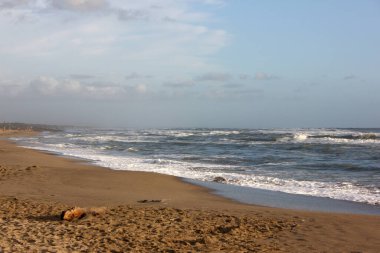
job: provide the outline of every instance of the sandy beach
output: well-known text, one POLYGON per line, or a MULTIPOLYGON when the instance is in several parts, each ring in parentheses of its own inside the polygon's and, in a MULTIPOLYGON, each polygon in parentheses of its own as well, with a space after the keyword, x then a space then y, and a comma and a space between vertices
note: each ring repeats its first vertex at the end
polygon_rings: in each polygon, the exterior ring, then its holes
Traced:
POLYGON ((204 188, 186 183, 175 177, 152 173, 119 171, 93 166, 79 160, 75 160, 16 146, 5 138, 19 133, 0 133, 0 144, 0 252, 202 252, 380 252, 380 216, 310 212, 281 209, 242 204, 214 195, 204 188), (97 215, 88 214, 82 219, 71 221, 60 221, 60 212, 76 206, 89 208, 104 207, 106 212, 97 215))

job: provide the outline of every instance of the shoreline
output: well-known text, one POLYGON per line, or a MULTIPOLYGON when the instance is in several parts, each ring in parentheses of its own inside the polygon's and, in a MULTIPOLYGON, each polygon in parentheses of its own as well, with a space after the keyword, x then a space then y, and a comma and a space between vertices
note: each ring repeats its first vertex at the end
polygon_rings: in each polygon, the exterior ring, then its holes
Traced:
MULTIPOLYGON (((237 204, 260 206, 265 207, 286 209, 298 211, 331 213, 375 215, 380 215, 380 206, 372 205, 367 203, 336 199, 324 197, 283 192, 228 184, 220 183, 209 181, 202 181, 194 179, 175 176, 174 177, 185 183, 189 183, 196 186, 204 188, 205 191, 213 195, 224 198, 237 204)), ((119 170, 97 165, 93 160, 72 156, 65 155, 59 152, 45 150, 24 146, 20 146, 16 141, 10 140, 16 145, 23 148, 35 150, 39 152, 77 161, 80 161, 89 165, 115 171, 137 172, 141 172, 139 171, 119 170)), ((160 175, 171 176, 171 175, 164 174, 153 172, 143 172, 146 173, 151 173, 160 175)), ((38 134, 34 132, 35 133, 27 133, 28 136, 38 134)), ((13 133, 8 136, 14 135, 13 133)))
POLYGON ((15 230, 20 222, 26 230, 29 225, 44 226, 54 229, 68 227, 76 231, 85 224, 91 228, 118 228, 123 229, 136 239, 135 243, 123 240, 116 235, 111 236, 114 243, 100 244, 106 235, 92 234, 92 238, 79 240, 74 244, 60 243, 57 238, 51 238, 54 243, 44 242, 35 243, 29 250, 47 248, 63 250, 91 249, 91 240, 95 240, 97 247, 108 250, 112 248, 148 251, 170 249, 176 250, 225 251, 233 251, 242 250, 255 251, 302 252, 306 250, 313 252, 334 252, 338 249, 344 252, 352 251, 375 252, 380 246, 380 217, 368 215, 313 212, 257 206, 238 203, 214 194, 208 189, 185 182, 176 177, 144 172, 117 171, 87 164, 81 161, 19 147, 9 141, 0 140, 0 203, 2 207, 0 214, 0 239, 0 249, 19 252, 27 249, 22 239, 26 236, 11 229, 14 221, 15 230), (75 205, 83 207, 106 206, 109 211, 104 217, 81 220, 75 223, 66 223, 58 220, 59 210, 75 205), (136 219, 140 225, 132 229, 131 225, 123 223, 136 219), (19 248, 12 246, 12 237, 16 237, 20 242, 19 248), (164 240, 158 236, 170 232, 164 240), (33 220, 26 213, 34 213, 33 220), (41 210, 29 207, 46 207, 41 210), (162 217, 152 223, 154 217, 162 217), (175 219, 168 223, 168 217, 175 219), (148 236, 152 243, 146 243, 148 236))

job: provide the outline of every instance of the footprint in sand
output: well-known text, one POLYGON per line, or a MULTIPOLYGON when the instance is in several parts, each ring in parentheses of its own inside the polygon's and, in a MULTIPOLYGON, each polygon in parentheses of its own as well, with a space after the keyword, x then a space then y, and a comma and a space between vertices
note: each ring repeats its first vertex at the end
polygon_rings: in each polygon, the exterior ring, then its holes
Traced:
POLYGON ((34 166, 30 166, 25 169, 25 170, 29 171, 34 170, 39 168, 39 166, 33 165, 34 166))

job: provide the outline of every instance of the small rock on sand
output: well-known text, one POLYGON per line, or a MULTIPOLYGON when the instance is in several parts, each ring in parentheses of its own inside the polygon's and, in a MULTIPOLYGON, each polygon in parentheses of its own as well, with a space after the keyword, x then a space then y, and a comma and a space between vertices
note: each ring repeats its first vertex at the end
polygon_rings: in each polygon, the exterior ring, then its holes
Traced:
POLYGON ((221 177, 217 176, 219 177, 215 177, 213 180, 213 182, 224 183, 228 182, 227 181, 225 178, 221 177))

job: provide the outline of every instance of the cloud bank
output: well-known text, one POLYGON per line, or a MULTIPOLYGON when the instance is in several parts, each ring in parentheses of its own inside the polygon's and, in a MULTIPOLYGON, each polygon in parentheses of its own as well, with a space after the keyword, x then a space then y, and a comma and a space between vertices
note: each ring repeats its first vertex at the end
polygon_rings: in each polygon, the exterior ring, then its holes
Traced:
POLYGON ((15 85, 13 81, 12 84, 0 83, 0 97, 6 97, 10 96, 16 98, 40 98, 73 99, 106 100, 118 100, 124 98, 132 97, 138 95, 148 92, 146 85, 141 83, 134 85, 130 85, 124 84, 124 85, 101 81, 94 81, 86 79, 81 80, 69 78, 59 79, 47 76, 40 76, 23 85, 15 85))
MULTIPOLYGON (((108 0, 2 0, 0 4, 0 35, 2 39, 0 43, 0 54, 3 59, 7 57, 18 63, 12 66, 6 60, 0 60, 0 66, 11 73, 16 69, 23 73, 29 73, 29 78, 36 76, 46 76, 69 75, 73 73, 88 73, 92 75, 111 75, 127 79, 146 78, 135 73, 147 73, 152 76, 158 73, 169 73, 176 69, 178 78, 185 73, 204 71, 218 67, 208 59, 228 44, 230 37, 227 31, 209 25, 212 20, 212 13, 200 8, 194 8, 193 4, 208 5, 218 5, 222 1, 183 0, 179 1, 169 0, 156 1, 108 0), (125 73, 132 73, 126 77, 125 73)), ((14 73, 15 77, 20 73, 14 73)))

